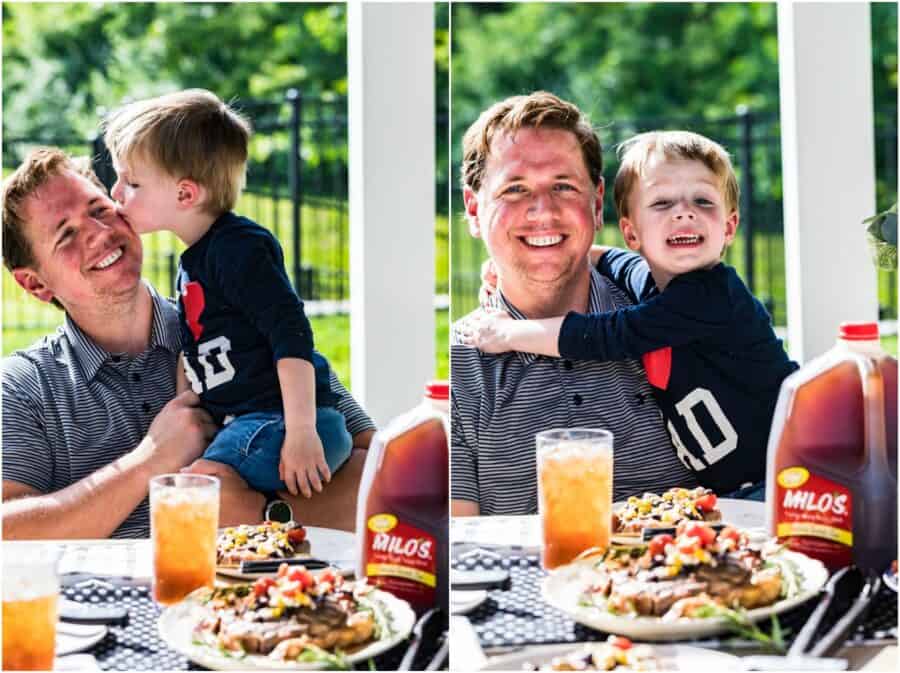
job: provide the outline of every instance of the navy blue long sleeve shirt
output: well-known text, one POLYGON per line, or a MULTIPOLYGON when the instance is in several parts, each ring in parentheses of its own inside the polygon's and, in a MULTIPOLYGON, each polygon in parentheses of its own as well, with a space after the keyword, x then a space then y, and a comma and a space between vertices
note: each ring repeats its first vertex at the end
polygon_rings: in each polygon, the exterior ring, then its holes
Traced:
POLYGON ((249 219, 228 212, 217 219, 203 237, 184 251, 181 257, 177 278, 179 316, 188 378, 206 408, 219 423, 226 417, 257 411, 284 411, 276 368, 278 360, 289 357, 307 360, 315 366, 316 406, 333 406, 335 398, 330 388, 328 362, 313 350, 313 334, 301 301, 287 277, 281 245, 271 233, 249 219))
POLYGON ((764 478, 768 435, 780 386, 784 378, 799 367, 789 359, 772 328, 770 316, 737 275, 734 269, 721 263, 708 270, 698 270, 675 277, 662 293, 657 290, 645 260, 638 255, 623 250, 610 250, 598 262, 598 270, 631 296, 637 305, 611 312, 595 314, 568 313, 562 325, 558 343, 560 354, 566 358, 608 360, 641 358, 679 457, 703 485, 724 493, 764 478))

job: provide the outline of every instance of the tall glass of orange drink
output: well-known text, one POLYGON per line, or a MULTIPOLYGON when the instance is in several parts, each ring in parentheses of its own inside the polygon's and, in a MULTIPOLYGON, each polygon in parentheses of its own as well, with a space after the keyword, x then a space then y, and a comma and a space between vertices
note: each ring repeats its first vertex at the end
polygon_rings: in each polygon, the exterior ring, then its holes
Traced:
POLYGON ((154 567, 153 582, 154 597, 157 602, 168 605, 178 602, 194 590, 202 586, 212 587, 214 582, 216 559, 216 545, 219 505, 219 479, 210 476, 171 474, 156 477, 150 480, 151 531, 154 567))
POLYGON ((3 553, 2 606, 2 670, 49 670, 53 668, 54 661, 59 583, 57 568, 60 550, 56 547, 27 543, 4 543, 3 553))
POLYGON ((582 552, 593 547, 604 549, 609 545, 611 524, 613 469, 613 434, 604 430, 574 428, 550 430, 536 434, 539 510, 542 526, 542 564, 545 569, 552 569, 571 561, 582 552))

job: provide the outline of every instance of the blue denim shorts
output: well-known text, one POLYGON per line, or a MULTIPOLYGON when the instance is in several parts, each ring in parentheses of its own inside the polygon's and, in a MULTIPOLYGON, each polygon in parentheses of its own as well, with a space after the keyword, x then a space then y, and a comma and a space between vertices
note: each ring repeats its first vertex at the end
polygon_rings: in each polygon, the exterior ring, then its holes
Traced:
MULTIPOLYGON (((286 486, 279 476, 280 453, 285 435, 285 426, 283 414, 275 412, 254 412, 237 417, 219 431, 202 456, 206 459, 227 464, 234 468, 251 487, 258 491, 270 491, 285 490, 286 486)), ((347 430, 344 416, 333 407, 318 407, 316 415, 316 430, 323 445, 325 458, 333 475, 349 457, 352 449, 352 438, 347 430)))
POLYGON ((730 493, 721 495, 720 497, 734 499, 739 499, 762 502, 765 501, 766 483, 764 480, 751 484, 745 485, 730 493))

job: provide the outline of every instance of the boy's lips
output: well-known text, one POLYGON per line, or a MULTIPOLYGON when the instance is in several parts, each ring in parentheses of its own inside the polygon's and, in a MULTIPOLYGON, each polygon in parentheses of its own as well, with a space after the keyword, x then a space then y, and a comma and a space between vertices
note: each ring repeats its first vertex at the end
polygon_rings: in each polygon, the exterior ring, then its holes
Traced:
POLYGON ((667 245, 675 247, 688 247, 703 244, 705 237, 699 234, 693 233, 677 233, 668 237, 666 240, 667 245))

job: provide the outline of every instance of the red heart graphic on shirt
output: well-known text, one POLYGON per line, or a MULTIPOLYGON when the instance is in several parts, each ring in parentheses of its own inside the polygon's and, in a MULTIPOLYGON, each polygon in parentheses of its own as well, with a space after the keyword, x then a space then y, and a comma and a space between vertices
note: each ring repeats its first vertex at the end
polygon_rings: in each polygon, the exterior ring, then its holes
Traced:
POLYGON ((643 354, 642 360, 649 383, 653 386, 659 389, 665 390, 668 385, 671 372, 672 358, 672 347, 665 347, 643 354))
POLYGON ((200 322, 200 317, 205 307, 205 295, 202 287, 197 281, 192 281, 185 284, 182 293, 182 300, 187 324, 196 341, 200 341, 199 340, 204 328, 200 322))

